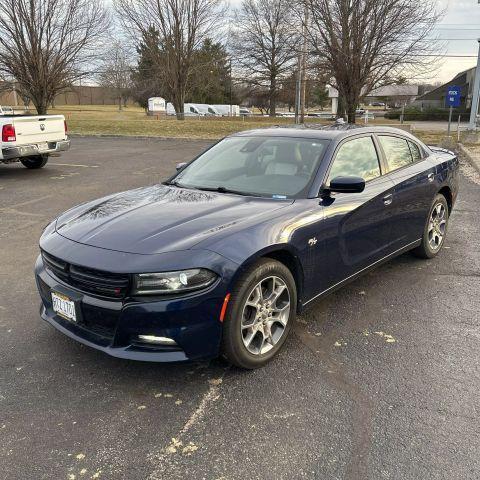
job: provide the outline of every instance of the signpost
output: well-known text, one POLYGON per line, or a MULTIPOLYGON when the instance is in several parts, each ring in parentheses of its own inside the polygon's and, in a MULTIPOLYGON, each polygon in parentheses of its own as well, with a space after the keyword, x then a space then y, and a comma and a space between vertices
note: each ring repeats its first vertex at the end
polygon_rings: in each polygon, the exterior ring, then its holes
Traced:
POLYGON ((451 127, 452 111, 454 107, 458 108, 461 104, 461 87, 452 85, 447 87, 445 103, 449 108, 448 134, 450 136, 451 127))
POLYGON ((478 39, 479 47, 478 51, 477 64, 474 81, 473 95, 471 105, 470 121, 469 126, 469 130, 475 131, 477 126, 477 118, 479 101, 480 91, 480 39, 478 39))

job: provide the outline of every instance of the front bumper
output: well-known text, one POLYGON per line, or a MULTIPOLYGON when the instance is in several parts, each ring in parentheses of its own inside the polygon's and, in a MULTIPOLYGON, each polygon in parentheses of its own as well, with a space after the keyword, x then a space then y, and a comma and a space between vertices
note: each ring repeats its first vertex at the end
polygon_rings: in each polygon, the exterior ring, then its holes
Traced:
POLYGON ((95 348, 115 357, 135 360, 159 362, 179 362, 212 358, 218 356, 222 331, 222 326, 219 317, 226 291, 225 286, 221 280, 204 292, 182 297, 166 299, 129 299, 119 300, 99 298, 79 291, 56 278, 46 269, 39 255, 35 268, 36 281, 42 302, 40 313, 42 318, 64 334, 88 346, 95 348), (76 302, 77 322, 64 319, 53 311, 51 295, 52 290, 65 294, 76 302), (145 344, 139 341, 138 335, 152 335, 174 339, 177 345, 159 345, 145 344))
POLYGON ((46 149, 41 149, 38 144, 17 145, 9 147, 2 148, 2 156, 4 160, 9 160, 17 158, 35 156, 47 154, 52 154, 61 152, 69 150, 70 146, 70 139, 58 141, 47 142, 48 148, 46 149))

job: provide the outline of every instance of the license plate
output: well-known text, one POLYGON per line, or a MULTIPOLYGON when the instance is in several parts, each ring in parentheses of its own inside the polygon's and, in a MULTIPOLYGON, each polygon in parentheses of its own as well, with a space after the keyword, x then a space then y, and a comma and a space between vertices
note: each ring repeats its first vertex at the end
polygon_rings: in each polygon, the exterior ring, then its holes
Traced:
POLYGON ((37 144, 38 151, 45 151, 49 149, 48 143, 46 142, 42 142, 37 144))
POLYGON ((53 310, 59 315, 69 320, 76 322, 76 318, 75 303, 65 295, 55 292, 51 292, 52 300, 53 310))

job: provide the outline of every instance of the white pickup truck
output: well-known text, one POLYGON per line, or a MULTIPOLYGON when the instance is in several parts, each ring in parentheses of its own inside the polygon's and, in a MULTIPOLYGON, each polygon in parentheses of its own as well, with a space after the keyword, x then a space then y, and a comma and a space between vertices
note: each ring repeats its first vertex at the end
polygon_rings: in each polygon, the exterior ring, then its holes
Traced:
POLYGON ((4 114, 0 113, 0 126, 2 134, 1 142, 0 163, 11 163, 19 161, 26 167, 32 169, 42 168, 47 162, 50 155, 58 156, 59 152, 68 150, 70 146, 70 141, 67 136, 67 126, 63 115, 20 115, 4 114))

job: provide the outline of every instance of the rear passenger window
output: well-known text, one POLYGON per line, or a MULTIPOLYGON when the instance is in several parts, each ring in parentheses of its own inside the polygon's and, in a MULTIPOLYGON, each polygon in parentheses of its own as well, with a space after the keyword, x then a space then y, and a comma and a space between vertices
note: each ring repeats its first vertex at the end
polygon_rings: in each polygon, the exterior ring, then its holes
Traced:
POLYGON ((414 163, 422 158, 422 156, 421 152, 418 146, 414 143, 410 141, 408 143, 409 145, 413 160, 414 163))
POLYGON ((345 142, 339 149, 333 163, 329 176, 328 182, 332 179, 339 176, 357 176, 362 178, 367 181, 380 176, 380 171, 377 153, 371 137, 363 137, 345 142))
POLYGON ((392 171, 412 163, 412 155, 407 140, 397 137, 383 135, 379 136, 379 140, 385 154, 389 170, 392 171))

